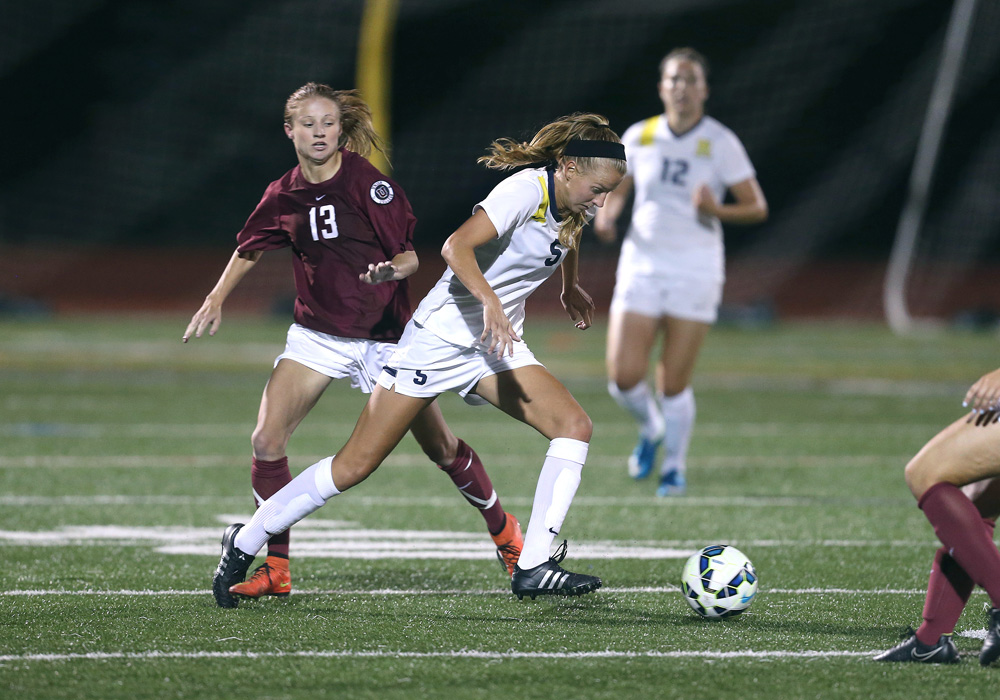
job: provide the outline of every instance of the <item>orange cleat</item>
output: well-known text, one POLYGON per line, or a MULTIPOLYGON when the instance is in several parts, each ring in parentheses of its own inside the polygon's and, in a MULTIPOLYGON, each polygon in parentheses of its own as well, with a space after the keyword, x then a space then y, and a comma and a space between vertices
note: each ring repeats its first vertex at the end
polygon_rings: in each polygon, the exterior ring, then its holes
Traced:
POLYGON ((523 545, 523 537, 519 521, 511 514, 507 512, 505 526, 498 535, 491 535, 493 540, 497 547, 497 557, 503 568, 507 571, 509 575, 513 575, 514 568, 519 558, 523 545))
POLYGON ((288 560, 278 557, 267 557, 265 563, 257 568, 246 582, 234 585, 229 588, 230 593, 247 598, 259 598, 265 596, 287 597, 291 591, 291 581, 288 560))

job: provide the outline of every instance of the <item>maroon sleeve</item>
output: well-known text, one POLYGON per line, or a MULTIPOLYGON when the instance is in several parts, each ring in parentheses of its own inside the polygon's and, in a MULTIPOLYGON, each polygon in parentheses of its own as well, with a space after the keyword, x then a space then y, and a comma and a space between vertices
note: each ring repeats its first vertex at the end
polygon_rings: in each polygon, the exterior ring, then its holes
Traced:
POLYGON ((281 189, 281 181, 277 180, 269 185, 260 202, 245 224, 242 230, 237 234, 238 250, 242 252, 253 250, 274 250, 292 245, 289 231, 282 230, 278 200, 281 189))
POLYGON ((358 192, 371 225, 383 248, 390 259, 403 252, 413 250, 413 233, 417 221, 405 193, 399 185, 375 170, 375 178, 362 180, 364 187, 358 192))

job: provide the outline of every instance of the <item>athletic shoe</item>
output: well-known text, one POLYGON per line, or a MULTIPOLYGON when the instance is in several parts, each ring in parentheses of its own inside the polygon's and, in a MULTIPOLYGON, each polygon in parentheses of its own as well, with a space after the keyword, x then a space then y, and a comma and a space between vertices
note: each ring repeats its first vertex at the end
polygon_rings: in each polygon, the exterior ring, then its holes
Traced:
POLYGON ((218 605, 224 608, 236 608, 239 600, 230 593, 230 587, 245 580, 247 570, 255 557, 245 553, 235 547, 234 541, 237 534, 243 526, 242 522, 227 527, 222 537, 222 553, 219 565, 213 577, 213 594, 218 605))
POLYGON ((579 596, 601 588, 602 582, 598 577, 568 572, 557 565, 566 557, 567 545, 565 540, 548 561, 530 569, 524 570, 515 565, 511 581, 511 590, 521 601, 526 594, 533 600, 539 595, 579 596))
POLYGON ((491 536, 497 548, 496 555, 501 565, 511 577, 523 546, 523 537, 521 528, 517 519, 507 512, 505 526, 499 534, 491 536))
POLYGON ((230 587, 229 592, 235 595, 246 598, 257 598, 265 596, 286 597, 291 593, 291 584, 288 560, 277 557, 268 557, 264 564, 256 568, 254 572, 246 582, 237 584, 230 587))
POLYGON ((979 657, 980 664, 985 666, 990 664, 1000 657, 1000 608, 992 608, 989 612, 989 621, 986 636, 982 645, 979 657))
POLYGON ((644 437, 640 437, 639 441, 628 459, 628 472, 631 477, 638 480, 647 478, 652 471, 656 457, 657 450, 662 442, 662 438, 655 440, 651 440, 644 437))
POLYGON ((672 469, 661 475, 657 495, 659 497, 680 496, 685 494, 686 490, 686 484, 685 475, 676 469, 672 469))
POLYGON ((941 635, 936 645, 926 645, 919 640, 914 631, 910 628, 904 641, 891 649, 875 656, 873 660, 887 662, 908 662, 942 664, 958 663, 959 659, 959 652, 950 635, 941 635))

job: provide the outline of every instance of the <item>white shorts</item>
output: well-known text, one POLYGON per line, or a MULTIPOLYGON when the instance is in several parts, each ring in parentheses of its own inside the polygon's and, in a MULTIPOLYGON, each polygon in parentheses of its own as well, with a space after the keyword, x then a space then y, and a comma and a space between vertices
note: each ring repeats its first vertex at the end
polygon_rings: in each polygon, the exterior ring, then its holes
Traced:
POLYGON ((393 355, 378 378, 378 383, 386 389, 395 388, 395 392, 414 397, 434 397, 449 391, 457 393, 469 404, 481 405, 487 402, 471 392, 482 378, 522 367, 541 364, 523 341, 515 342, 513 356, 505 355, 502 359, 478 349, 451 344, 412 320, 406 327, 393 355))
POLYGON ((723 283, 719 281, 684 278, 667 273, 656 276, 636 276, 620 277, 616 283, 610 309, 616 312, 630 312, 654 318, 665 316, 711 324, 717 320, 719 307, 722 297, 723 283))
POLYGON ((289 359, 334 379, 350 379, 352 388, 358 388, 365 393, 371 393, 379 375, 396 348, 393 343, 364 339, 339 337, 305 328, 298 324, 293 324, 288 331, 285 350, 274 362, 275 367, 281 359, 289 359))

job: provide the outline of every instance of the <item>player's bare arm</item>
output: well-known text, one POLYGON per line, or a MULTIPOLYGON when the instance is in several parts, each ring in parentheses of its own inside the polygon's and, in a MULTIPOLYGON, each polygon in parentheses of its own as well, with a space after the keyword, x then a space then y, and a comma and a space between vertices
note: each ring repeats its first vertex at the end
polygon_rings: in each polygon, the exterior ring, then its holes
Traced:
POLYGON ((489 339, 489 353, 497 352, 497 357, 503 357, 504 352, 513 355, 513 344, 520 340, 505 313, 499 299, 480 270, 475 255, 475 249, 497 237, 497 231, 485 211, 480 208, 447 239, 442 249, 442 255, 456 276, 475 298, 484 305, 484 330, 480 340, 485 343, 489 339))
POLYGON ((221 322, 221 308, 224 301, 232 291, 260 258, 264 251, 250 251, 242 252, 236 250, 217 283, 205 300, 188 325, 182 337, 182 342, 187 343, 192 334, 197 338, 201 337, 207 327, 210 336, 214 336, 221 322))
POLYGON ((562 288, 560 300, 563 306, 578 329, 585 330, 591 326, 595 304, 589 294, 578 285, 578 268, 579 252, 575 248, 567 252, 562 265, 562 288))
POLYGON ((415 251, 406 251, 396 256, 390 261, 369 264, 367 271, 359 275, 359 279, 365 283, 373 285, 388 281, 398 281, 410 276, 418 269, 419 265, 418 257, 415 251))
POLYGON ((723 204, 717 200, 708 185, 702 184, 692 192, 692 202, 701 215, 717 217, 723 224, 751 224, 763 222, 768 217, 768 206, 761 188, 756 178, 750 178, 733 185, 729 188, 735 200, 733 204, 723 204))

